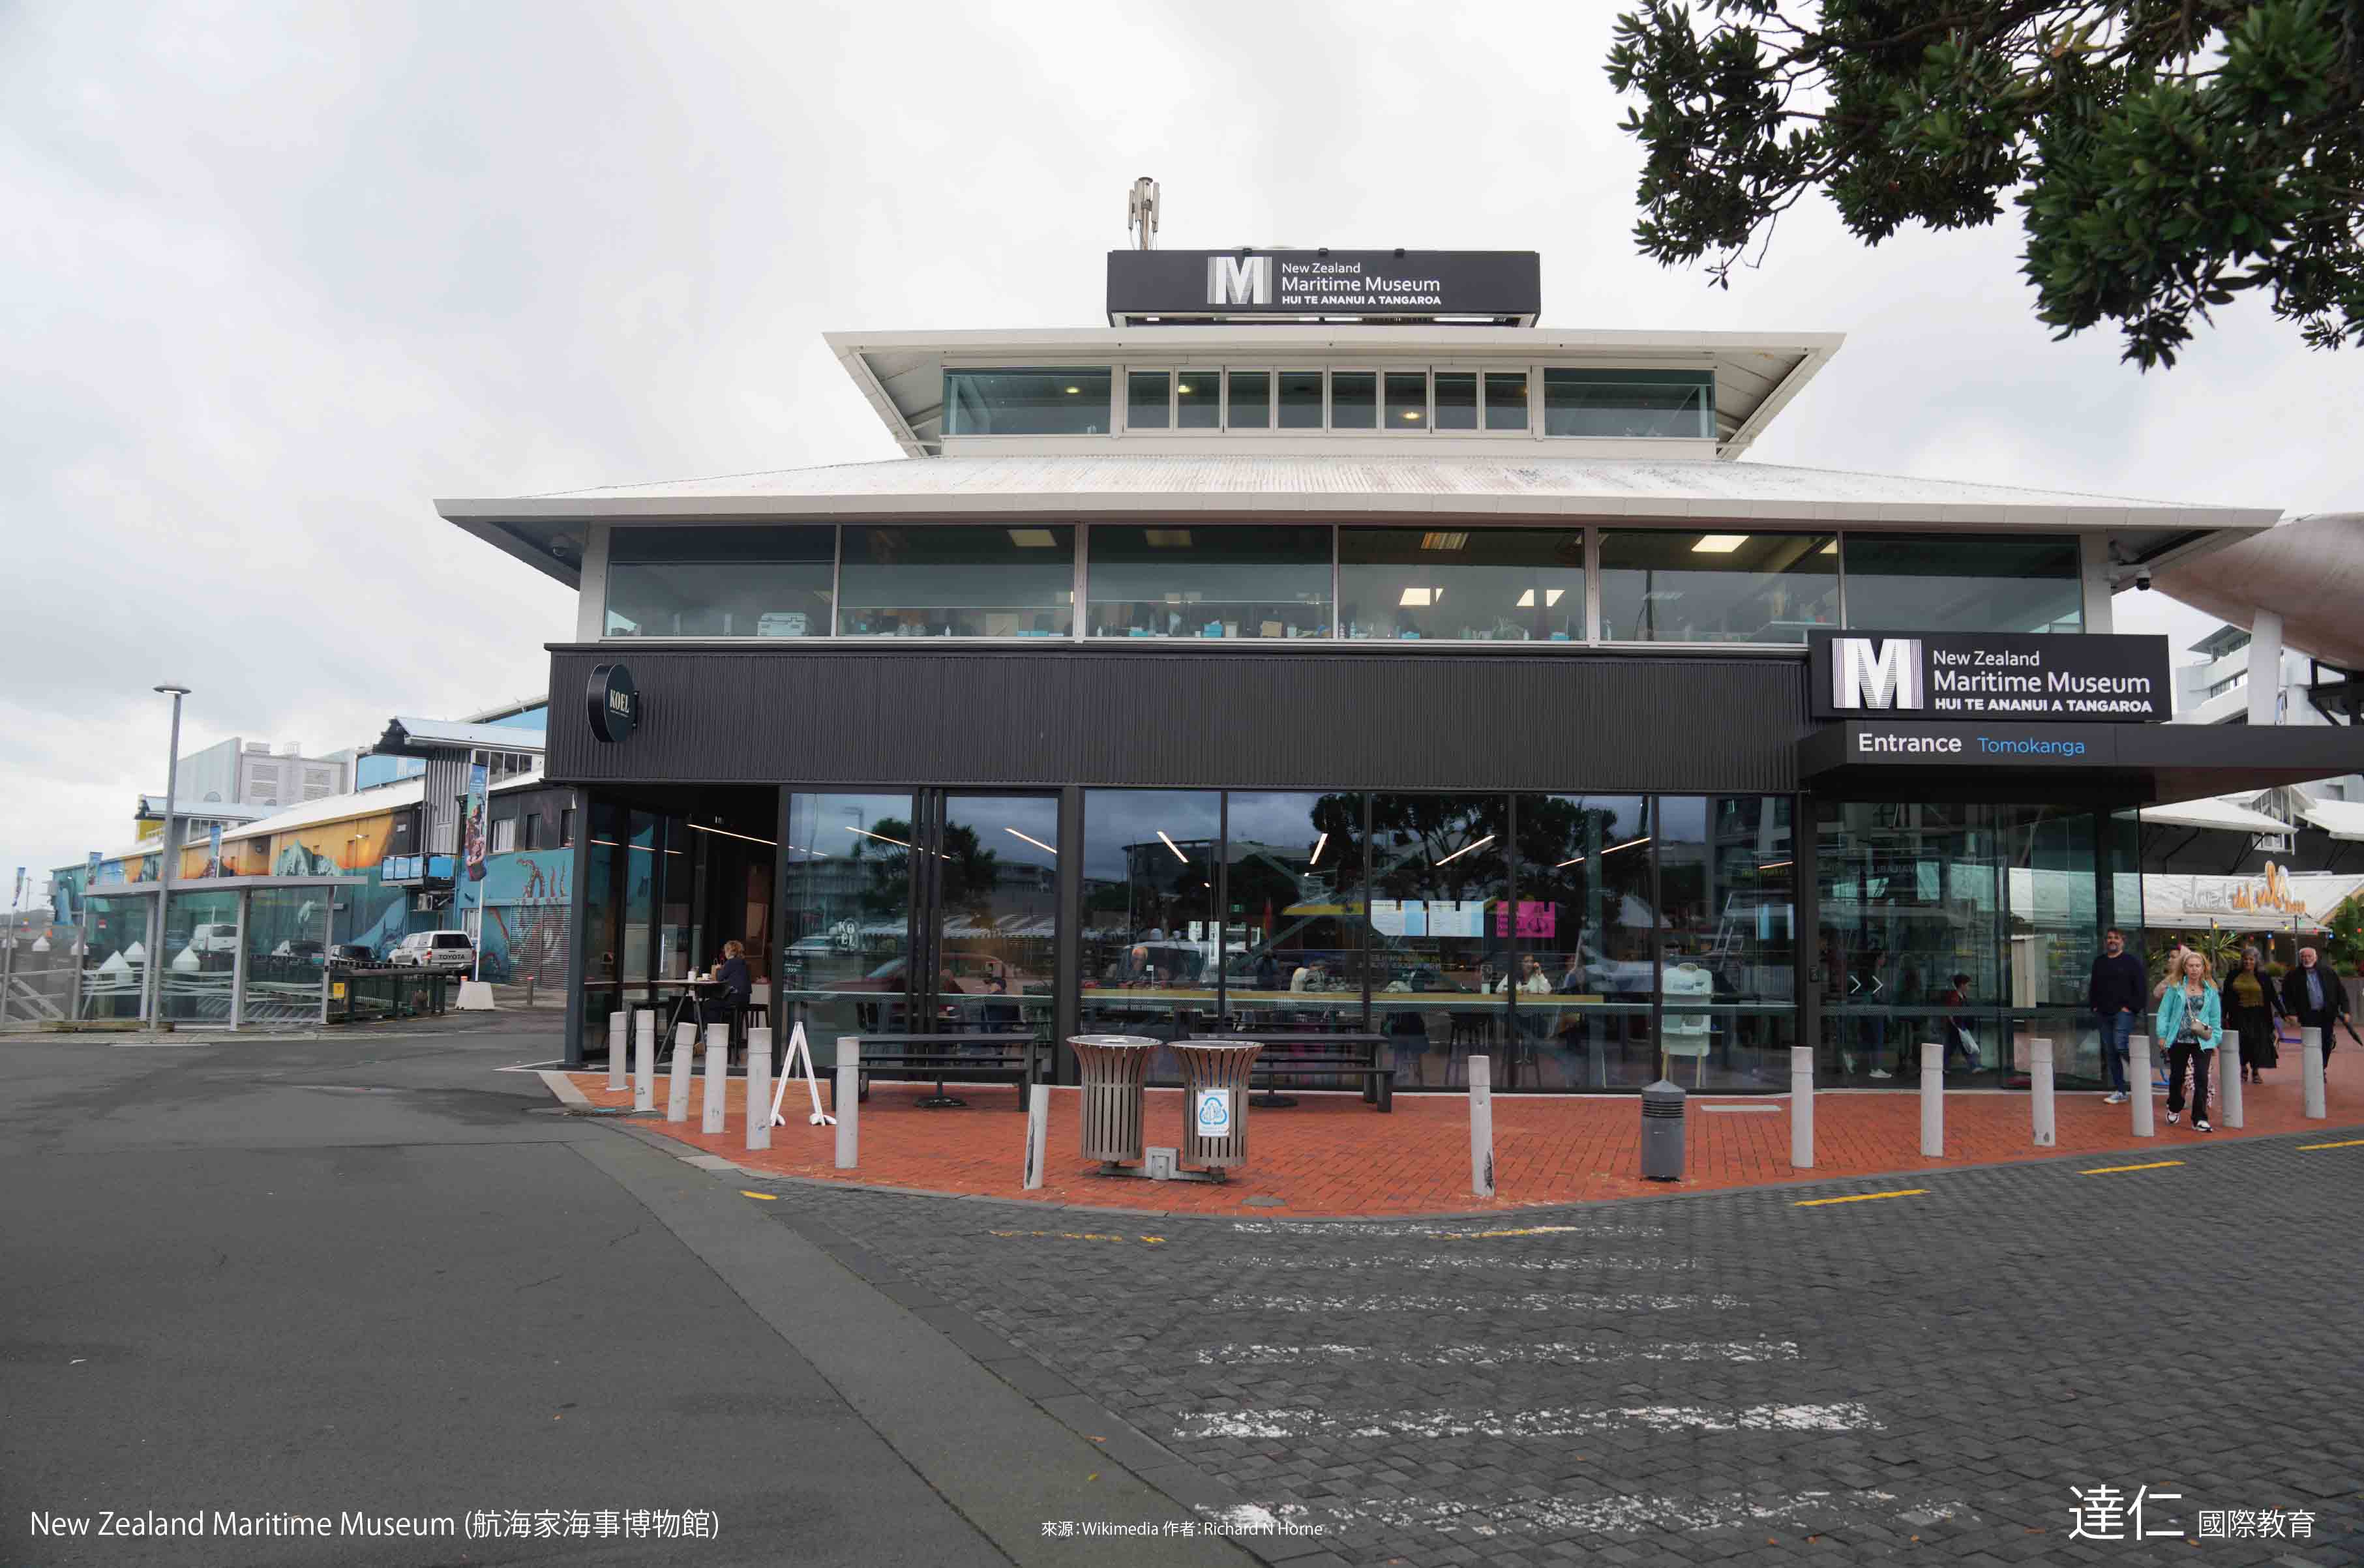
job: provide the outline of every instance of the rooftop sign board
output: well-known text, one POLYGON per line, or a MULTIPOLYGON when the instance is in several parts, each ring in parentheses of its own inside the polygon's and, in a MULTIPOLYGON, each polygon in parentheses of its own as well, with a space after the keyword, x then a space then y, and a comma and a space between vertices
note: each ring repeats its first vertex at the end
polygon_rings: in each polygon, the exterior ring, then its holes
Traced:
POLYGON ((1166 320, 1360 317, 1388 319, 1474 318, 1532 326, 1540 307, 1539 258, 1533 251, 1299 250, 1119 250, 1109 252, 1108 312, 1111 324, 1121 326, 1152 317, 1166 320))
POLYGON ((1814 630, 1809 633, 1812 708, 1816 718, 1878 717, 2104 723, 2165 722, 2173 717, 2167 639, 2158 636, 1990 633, 1932 633, 1814 630))

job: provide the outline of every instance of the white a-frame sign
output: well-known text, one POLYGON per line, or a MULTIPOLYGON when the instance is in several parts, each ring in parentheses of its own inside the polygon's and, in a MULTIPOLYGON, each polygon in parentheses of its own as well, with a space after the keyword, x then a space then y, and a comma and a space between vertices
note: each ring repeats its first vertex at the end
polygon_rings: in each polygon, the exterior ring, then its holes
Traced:
POLYGON ((799 1020, 793 1026, 790 1042, 774 1090, 770 1125, 786 1126, 781 1110, 786 1086, 790 1078, 797 1074, 801 1062, 801 1073, 808 1085, 811 1106, 808 1123, 814 1126, 835 1126, 835 1118, 824 1112, 819 1093, 817 1076, 803 1022, 799 1020))

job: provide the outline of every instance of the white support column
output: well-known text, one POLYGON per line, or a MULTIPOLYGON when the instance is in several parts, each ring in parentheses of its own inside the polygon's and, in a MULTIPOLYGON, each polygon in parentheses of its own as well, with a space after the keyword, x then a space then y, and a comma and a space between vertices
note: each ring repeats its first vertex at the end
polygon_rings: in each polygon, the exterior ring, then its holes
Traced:
POLYGON ((2260 608, 2253 611, 2247 685, 2248 703, 2247 723, 2253 727, 2277 725, 2283 642, 2281 616, 2260 608))
POLYGON ((652 1012, 643 1009, 637 1017, 636 1058, 634 1082, 634 1109, 639 1112, 651 1112, 654 1106, 655 1018, 652 1012))
POLYGON ((2132 1136, 2147 1138, 2155 1136, 2153 1070, 2150 1062, 2151 1040, 2147 1034, 2130 1034, 2128 1071, 2132 1136))
POLYGON ((618 1009, 610 1014, 608 1034, 608 1090, 612 1093, 621 1093, 625 1089, 627 1077, 628 1029, 629 1012, 618 1009))
POLYGON ((771 1073, 774 1032, 768 1026, 750 1029, 747 1070, 745 1147, 752 1151, 771 1148, 772 1113, 771 1073))
POLYGON ((2243 1128, 2245 1124, 2244 1089, 2238 1030, 2227 1029, 2222 1031, 2217 1049, 2213 1052, 2217 1071, 2218 1102, 2216 1107, 2216 1124, 2228 1129, 2243 1128))
POLYGON ((859 1036, 838 1036, 835 1074, 835 1168, 842 1170, 857 1169, 859 1098, 859 1036))
POLYGON ((1943 1157, 1944 1151, 1944 1044, 1937 1042, 1924 1042, 1921 1047, 1921 1129, 1920 1152, 1925 1157, 1943 1157))
POLYGON ((1496 1194, 1493 1131, 1491 1112, 1490 1058, 1474 1051, 1466 1058, 1472 1194, 1479 1197, 1492 1197, 1496 1194))
POLYGON ((688 1120, 691 1084, 696 1057, 696 1026, 684 1021, 676 1027, 670 1068, 666 1119, 668 1123, 685 1123, 688 1120))
POLYGON ((2327 1119, 2325 1073, 2326 1062, 2321 1029, 2307 1027, 2301 1029, 2303 1096, 2303 1117, 2312 1119, 2327 1119))
POLYGON ((700 1123, 701 1132, 711 1135, 720 1134, 725 1127, 730 1026, 725 1022, 708 1025, 705 1052, 704 1089, 700 1123))
POLYGON ((1791 1119, 1791 1162, 1793 1169, 1807 1170, 1814 1166, 1814 1048, 1798 1045, 1790 1050, 1791 1119))
POLYGON ((2090 530, 2080 536, 2080 575, 2083 617, 2081 629, 2088 634, 2109 634, 2113 628, 2107 532, 2101 530, 2090 530))
POLYGON ((2032 1039, 2027 1042, 2030 1054, 2032 1140, 2035 1148, 2051 1148, 2057 1145, 2054 1043, 2050 1039, 2032 1039))
POLYGON ((246 936, 251 889, 240 888, 236 894, 235 902, 236 916, 229 1024, 233 1030, 242 1028, 245 1022, 245 995, 248 966, 246 936))
POLYGON ((1050 1085, 1037 1082, 1031 1086, 1022 1186, 1023 1190, 1038 1190, 1043 1186, 1046 1156, 1050 1085))

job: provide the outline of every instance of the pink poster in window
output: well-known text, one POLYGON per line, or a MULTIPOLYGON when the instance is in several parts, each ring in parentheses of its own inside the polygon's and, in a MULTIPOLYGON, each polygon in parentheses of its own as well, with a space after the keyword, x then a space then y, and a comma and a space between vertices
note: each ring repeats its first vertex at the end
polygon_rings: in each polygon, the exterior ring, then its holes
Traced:
MULTIPOLYGON (((1515 913, 1516 937, 1522 939, 1556 940, 1556 905, 1553 902, 1518 901, 1515 913)), ((1496 906, 1495 934, 1498 939, 1511 937, 1512 909, 1508 901, 1496 906)))

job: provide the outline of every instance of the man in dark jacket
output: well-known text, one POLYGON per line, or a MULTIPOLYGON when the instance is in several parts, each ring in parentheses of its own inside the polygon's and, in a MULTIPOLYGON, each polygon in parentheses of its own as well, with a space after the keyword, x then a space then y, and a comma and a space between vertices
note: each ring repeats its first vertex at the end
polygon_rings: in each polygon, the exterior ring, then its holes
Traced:
POLYGON ((2089 1006, 2099 1022, 2101 1052, 2110 1089, 2105 1103, 2124 1103, 2130 1095, 2126 1072, 2130 1040, 2135 1020, 2148 1009, 2148 979, 2143 961, 2126 950, 2124 931, 2113 927, 2105 932, 2103 951, 2093 962, 2089 982, 2089 1006))
POLYGON ((2352 1040, 2357 1038, 2343 982, 2329 966, 2319 963, 2316 949, 2306 947, 2299 950, 2299 966, 2281 976, 2279 986, 2280 1000, 2279 1010, 2284 1024, 2293 1029, 2314 1028, 2321 1031, 2322 1051, 2326 1068, 2335 1045, 2334 1026, 2346 1025, 2352 1040))

